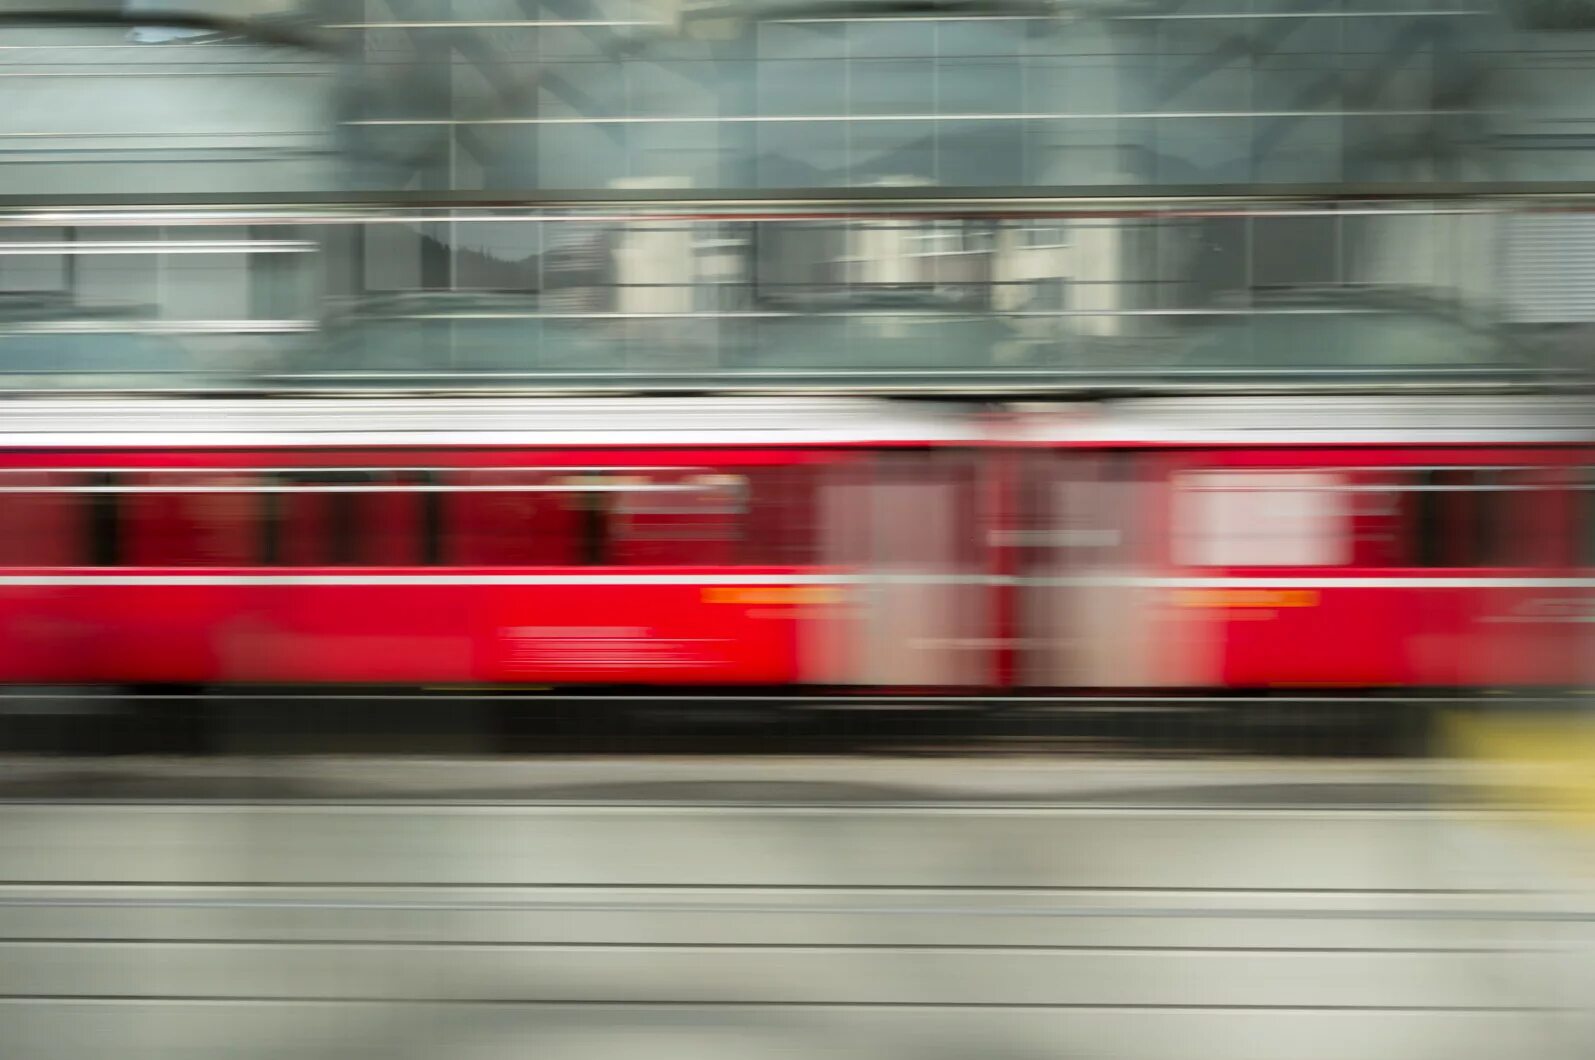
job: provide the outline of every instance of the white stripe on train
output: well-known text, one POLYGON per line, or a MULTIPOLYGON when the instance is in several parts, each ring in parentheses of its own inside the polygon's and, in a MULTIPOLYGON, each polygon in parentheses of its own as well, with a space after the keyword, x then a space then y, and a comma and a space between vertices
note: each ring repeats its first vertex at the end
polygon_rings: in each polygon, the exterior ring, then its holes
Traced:
POLYGON ((0 587, 181 586, 613 586, 861 586, 913 584, 1180 589, 1323 589, 1390 588, 1595 589, 1595 577, 1427 576, 1265 577, 1089 576, 1038 578, 926 573, 780 574, 445 574, 326 574, 169 574, 21 574, 0 574, 0 587))

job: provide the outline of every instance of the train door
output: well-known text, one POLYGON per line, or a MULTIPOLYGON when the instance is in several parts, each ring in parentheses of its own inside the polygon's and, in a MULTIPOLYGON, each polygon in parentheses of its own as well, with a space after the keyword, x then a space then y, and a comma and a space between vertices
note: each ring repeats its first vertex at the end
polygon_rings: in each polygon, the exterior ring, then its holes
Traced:
POLYGON ((976 536, 982 522, 979 465, 970 453, 875 453, 860 461, 832 467, 819 492, 819 552, 822 565, 846 577, 849 606, 815 632, 810 671, 816 683, 916 687, 984 686, 993 680, 990 590, 976 536))
POLYGON ((996 543, 1013 551, 1017 588, 1014 600, 1019 630, 1017 682, 1030 687, 1143 688, 1196 683, 1197 659, 1202 657, 1201 626, 1175 626, 1185 616, 1167 607, 1167 590, 1160 584, 1164 570, 1152 530, 1167 520, 1167 496, 1159 481, 1166 459, 1156 452, 1063 452, 1037 453, 1024 461, 1013 525, 996 543))

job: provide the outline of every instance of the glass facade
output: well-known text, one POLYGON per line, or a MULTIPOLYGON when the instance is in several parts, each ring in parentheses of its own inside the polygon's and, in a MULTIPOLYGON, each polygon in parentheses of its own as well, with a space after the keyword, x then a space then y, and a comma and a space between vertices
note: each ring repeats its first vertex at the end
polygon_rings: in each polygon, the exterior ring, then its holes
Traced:
POLYGON ((1357 0, 1096 0, 1092 4, 982 0, 909 14, 859 0, 752 0, 723 4, 670 0, 181 0, 158 7, 223 20, 215 31, 144 24, 148 3, 59 6, 116 14, 115 23, 0 23, 0 64, 17 101, 0 120, 0 147, 13 174, 9 190, 282 193, 314 190, 576 192, 621 188, 770 189, 912 186, 1021 188, 1516 179, 1593 173, 1583 136, 1590 119, 1590 35, 1536 15, 1534 6, 1357 0))
MULTIPOLYGON (((1567 366, 1543 350, 1543 335, 1583 325, 1588 304, 1576 271, 1560 270, 1555 288, 1535 243, 1559 215, 1474 203, 1162 203, 1147 199, 1132 206, 1047 207, 969 202, 912 207, 721 205, 712 215, 693 208, 263 210, 242 225, 236 209, 184 209, 182 224, 132 224, 122 211, 79 212, 57 227, 26 223, 27 211, 0 219, 0 330, 21 353, 7 367, 9 386, 38 386, 51 349, 80 348, 85 336, 107 336, 104 372, 161 385, 300 387, 308 384, 670 386, 1070 387, 1108 382, 1257 380, 1260 376, 1378 382, 1412 377, 1536 381, 1567 366), (155 368, 154 338, 184 351, 155 368)), ((83 355, 62 353, 61 382, 81 383, 83 355)), ((1580 214, 1565 214, 1560 232, 1579 232, 1580 214)))
POLYGON ((1305 371, 1519 371, 1522 341, 1595 318, 1595 234, 1573 201, 1551 216, 1485 193, 1506 183, 1585 179, 1595 168, 1585 133, 1595 108, 1592 38, 1570 6, 1269 0, 967 0, 913 10, 861 0, 183 0, 113 4, 0 5, 0 66, 13 99, 0 120, 0 284, 0 334, 16 338, 15 380, 59 355, 62 379, 81 379, 83 358, 20 336, 113 336, 125 377, 298 385, 324 375, 369 383, 464 378, 483 383, 547 379, 603 385, 641 381, 1020 383, 1305 371), (1334 194, 1379 185, 1420 190, 1436 181, 1486 197, 1432 202, 1334 194), (1487 316, 1501 327, 1445 338, 1459 313, 1487 316), (138 336, 179 344, 185 361, 161 361, 138 336), (1226 192, 1217 207, 1177 199, 1226 192), (1325 314, 1338 322, 1297 342, 1325 314))

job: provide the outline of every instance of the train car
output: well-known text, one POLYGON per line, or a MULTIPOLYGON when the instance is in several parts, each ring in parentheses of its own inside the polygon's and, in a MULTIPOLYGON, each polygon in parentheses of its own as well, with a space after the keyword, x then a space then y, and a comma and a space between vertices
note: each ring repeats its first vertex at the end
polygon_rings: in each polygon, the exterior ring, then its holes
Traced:
POLYGON ((833 685, 987 686, 993 678, 968 646, 983 629, 982 557, 971 548, 979 520, 979 424, 962 410, 860 401, 721 399, 690 400, 408 399, 18 401, 0 430, 0 681, 170 686, 238 683, 487 683, 746 686, 833 685))
POLYGON ((916 693, 1528 687, 1568 687, 1588 680, 1583 639, 1595 614, 1595 487, 1588 415, 1576 399, 1424 396, 1405 398, 1180 398, 987 407, 849 399, 314 398, 15 401, 0 431, 0 682, 128 685, 368 684, 857 689, 916 693))
POLYGON ((1028 685, 1212 689, 1565 687, 1588 683, 1588 633, 1595 609, 1595 491, 1590 410, 1581 398, 1419 396, 1405 397, 1269 397, 1142 400, 1023 412, 1012 434, 1023 468, 1022 529, 1008 564, 1019 586, 1019 623, 1027 632, 1017 680, 1028 685))

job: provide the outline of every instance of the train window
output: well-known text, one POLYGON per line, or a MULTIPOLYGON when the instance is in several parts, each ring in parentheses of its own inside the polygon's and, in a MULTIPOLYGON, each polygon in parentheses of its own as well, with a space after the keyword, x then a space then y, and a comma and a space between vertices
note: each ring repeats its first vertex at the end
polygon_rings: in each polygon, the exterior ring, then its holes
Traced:
POLYGON ((416 488, 424 483, 417 473, 393 470, 314 469, 272 472, 271 482, 283 488, 274 492, 264 520, 260 549, 266 561, 291 566, 409 566, 425 561, 428 550, 424 541, 426 494, 416 488))
POLYGON ((121 509, 120 498, 115 490, 119 476, 112 473, 95 473, 88 476, 87 485, 93 488, 85 500, 87 548, 89 564, 99 566, 117 565, 122 559, 121 509))
POLYGON ((818 535, 817 516, 820 476, 814 467, 800 465, 763 467, 744 469, 741 474, 746 483, 746 508, 742 520, 741 563, 766 566, 800 566, 815 562, 818 535))
POLYGON ((1415 566, 1426 567, 1458 566, 1461 558, 1457 544, 1460 539, 1455 529, 1460 520, 1456 502, 1458 494, 1446 489, 1445 472, 1438 469, 1428 469, 1415 475, 1416 489, 1409 490, 1409 533, 1411 563, 1415 566))
POLYGON ((117 558, 100 560, 140 566, 247 566, 257 562, 260 498, 258 477, 249 472, 137 472, 117 475, 117 492, 89 494, 91 504, 101 509, 95 518, 106 519, 106 510, 115 502, 120 546, 117 558))
POLYGON ((1417 471, 1406 484, 1408 556, 1413 567, 1447 567, 1534 566, 1549 557, 1539 554, 1552 547, 1544 533, 1535 533, 1535 518, 1552 495, 1538 485, 1532 473, 1515 469, 1431 468, 1417 471))
POLYGON ((1556 492, 1538 470, 1530 468, 1490 468, 1474 472, 1471 538, 1474 550, 1473 565, 1524 568, 1544 566, 1554 563, 1558 552, 1555 536, 1556 492))
MULTIPOLYGON (((546 471, 486 470, 454 471, 445 476, 449 491, 440 495, 441 558, 446 564, 460 566, 564 566, 579 562, 583 517, 590 523, 601 517, 602 512, 582 511, 568 490, 577 483, 556 481, 561 477, 546 471)), ((588 525, 587 537, 597 533, 588 525)))
POLYGON ((1571 558, 1573 498, 1568 494, 1566 469, 1547 462, 1543 465, 1510 473, 1507 484, 1518 486, 1519 499, 1504 497, 1504 509, 1510 516, 1511 522, 1503 527, 1503 536, 1509 548, 1502 562, 1525 567, 1546 567, 1565 566, 1571 558))
POLYGON ((608 531, 612 541, 609 562, 624 565, 723 565, 738 562, 748 499, 747 478, 736 474, 668 471, 628 477, 629 488, 614 494, 608 531))
POLYGON ((1407 523, 1411 493, 1403 489, 1409 476, 1397 471, 1375 470, 1357 470, 1346 473, 1352 487, 1346 499, 1351 523, 1351 564, 1358 567, 1395 568, 1409 566, 1407 523))
POLYGON ((608 473, 587 473, 563 477, 559 483, 565 508, 574 516, 574 541, 577 551, 577 562, 586 565, 607 565, 614 562, 611 546, 612 516, 616 498, 614 492, 633 489, 639 483, 634 478, 608 473))
POLYGON ((460 566, 556 566, 579 565, 664 566, 803 563, 812 552, 812 499, 803 492, 813 479, 788 468, 760 468, 731 472, 697 468, 605 469, 484 469, 449 473, 441 521, 443 562, 460 566))
POLYGON ((1181 476, 1176 483, 1174 518, 1174 559, 1181 565, 1231 567, 1340 565, 1348 561, 1347 509, 1343 475, 1310 471, 1242 471, 1200 471, 1181 476))
POLYGON ((1575 515, 1577 530, 1578 552, 1577 563, 1584 567, 1595 567, 1595 468, 1584 468, 1575 489, 1576 504, 1575 515))
POLYGON ((66 472, 6 472, 0 473, 0 486, 5 492, 0 498, 0 567, 29 567, 68 566, 82 561, 85 529, 87 522, 82 496, 63 491, 81 483, 82 476, 66 472))
POLYGON ((441 476, 436 471, 424 470, 415 473, 414 480, 421 489, 417 501, 420 511, 420 561, 426 565, 440 565, 443 561, 443 544, 445 509, 445 497, 440 488, 442 484, 441 476))

